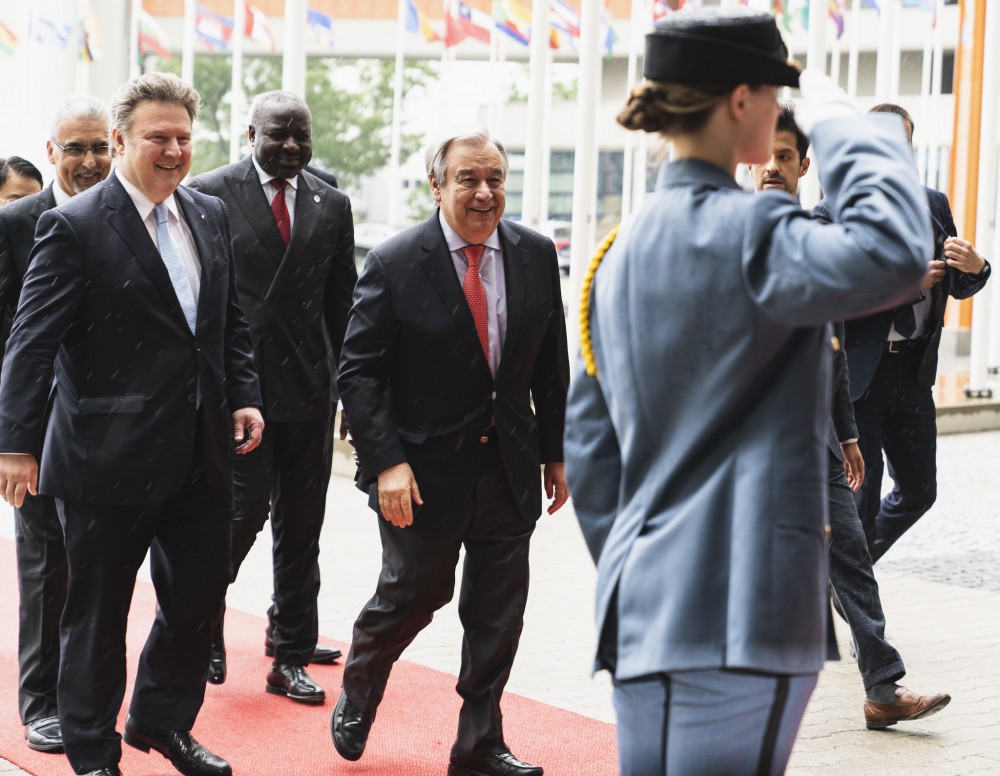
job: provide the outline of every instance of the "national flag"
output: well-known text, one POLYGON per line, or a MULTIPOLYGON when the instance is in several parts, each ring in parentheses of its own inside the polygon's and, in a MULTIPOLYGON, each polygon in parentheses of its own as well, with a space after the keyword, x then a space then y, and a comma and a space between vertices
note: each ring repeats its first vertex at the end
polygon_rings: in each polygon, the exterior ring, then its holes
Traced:
POLYGON ((773 0, 772 5, 772 15, 781 20, 781 23, 787 33, 792 33, 791 25, 792 17, 790 7, 790 0, 773 0))
POLYGON ((901 4, 903 7, 918 8, 925 10, 932 13, 936 10, 934 4, 931 0, 901 0, 901 4))
POLYGON ((144 10, 139 15, 139 51, 142 56, 155 55, 167 60, 172 57, 169 40, 160 26, 149 13, 144 10))
POLYGON ((836 27, 838 40, 843 35, 845 23, 840 3, 838 0, 828 0, 828 16, 834 23, 836 27))
POLYGON ((406 30, 412 32, 419 32, 429 42, 437 42, 443 40, 442 36, 437 33, 430 24, 426 14, 415 5, 414 0, 407 0, 407 7, 406 30))
POLYGON ((570 38, 579 38, 581 21, 579 15, 563 0, 550 0, 550 24, 553 28, 570 36, 570 38))
POLYGON ((275 41, 271 33, 266 15, 259 9, 245 1, 245 15, 244 36, 273 52, 276 51, 275 41))
POLYGON ((74 35, 74 26, 56 20, 47 15, 32 11, 29 15, 29 38, 33 41, 40 44, 54 47, 60 49, 66 49, 74 35))
POLYGON ((872 8, 878 13, 880 14, 880 7, 877 0, 862 0, 862 7, 872 8))
POLYGON ((18 45, 18 39, 10 28, 0 21, 0 51, 11 55, 18 45))
POLYGON ((332 48, 334 44, 333 29, 333 21, 331 16, 311 9, 307 9, 306 30, 311 41, 316 44, 328 48, 332 48))
POLYGON ((213 50, 220 51, 225 50, 229 45, 233 31, 234 20, 212 12, 200 4, 196 4, 195 19, 195 33, 198 39, 207 47, 213 50))
POLYGON ((88 63, 101 58, 102 52, 101 37, 92 4, 89 0, 84 0, 81 17, 79 21, 79 34, 80 56, 81 60, 88 63))
POLYGON ((603 29, 602 41, 606 56, 610 57, 612 53, 613 47, 617 40, 617 36, 613 28, 613 20, 605 4, 601 12, 601 25, 603 29))
POLYGON ((492 31, 495 26, 492 16, 469 6, 460 0, 457 3, 457 14, 448 16, 446 23, 445 46, 450 47, 470 37, 490 45, 492 31))
POLYGON ((494 5, 494 17, 497 29, 503 32, 519 43, 526 46, 530 43, 531 31, 531 15, 514 0, 498 0, 494 5))

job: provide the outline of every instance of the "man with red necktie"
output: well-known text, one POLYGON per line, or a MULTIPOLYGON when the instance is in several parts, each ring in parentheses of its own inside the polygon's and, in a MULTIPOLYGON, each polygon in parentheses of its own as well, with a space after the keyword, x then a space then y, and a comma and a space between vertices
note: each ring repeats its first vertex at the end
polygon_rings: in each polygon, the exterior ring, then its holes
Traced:
MULTIPOLYGON (((273 539, 274 591, 265 640, 265 653, 275 659, 264 689, 302 703, 323 704, 326 693, 305 671, 306 664, 333 663, 341 652, 318 646, 319 539, 324 517, 328 470, 332 400, 329 350, 338 358, 356 276, 351 206, 348 197, 303 169, 312 156, 312 118, 307 104, 294 94, 279 91, 260 94, 253 101, 247 135, 253 149, 248 158, 197 177, 189 186, 222 199, 230 212, 240 303, 248 318, 270 435, 254 456, 241 459, 235 470, 236 507, 233 531, 233 579, 270 514, 273 539)), ((221 620, 215 630, 208 680, 218 685, 226 679, 226 658, 221 620)))
POLYGON ((429 219, 397 235, 370 252, 356 289, 337 380, 359 456, 358 483, 378 516, 384 561, 375 593, 358 617, 331 728, 336 749, 346 760, 360 759, 394 661, 454 593, 455 568, 463 545, 466 553, 458 611, 465 633, 457 690, 463 701, 448 776, 540 776, 542 769, 517 760, 504 741, 499 703, 516 653, 527 595, 529 540, 542 508, 542 465, 550 515, 567 499, 562 459, 562 439, 568 376, 568 356, 556 252, 551 240, 518 224, 502 220, 508 160, 503 145, 482 129, 448 136, 429 149, 425 160, 430 187, 439 208, 429 219))

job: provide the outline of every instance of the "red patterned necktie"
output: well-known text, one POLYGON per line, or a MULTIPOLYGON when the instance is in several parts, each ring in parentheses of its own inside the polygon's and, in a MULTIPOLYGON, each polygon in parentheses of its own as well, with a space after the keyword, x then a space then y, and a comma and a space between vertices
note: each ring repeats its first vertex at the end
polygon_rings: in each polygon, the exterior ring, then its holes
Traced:
POLYGON ((487 304, 485 292, 479 273, 479 265, 485 246, 481 245, 468 245, 463 249, 468 265, 463 284, 463 290, 473 317, 480 342, 488 364, 491 364, 489 342, 487 304))
POLYGON ((286 203, 285 194, 285 188, 288 182, 286 179, 278 177, 271 180, 271 184, 276 188, 276 193, 271 203, 271 210, 274 216, 284 246, 287 247, 290 241, 290 218, 286 203))

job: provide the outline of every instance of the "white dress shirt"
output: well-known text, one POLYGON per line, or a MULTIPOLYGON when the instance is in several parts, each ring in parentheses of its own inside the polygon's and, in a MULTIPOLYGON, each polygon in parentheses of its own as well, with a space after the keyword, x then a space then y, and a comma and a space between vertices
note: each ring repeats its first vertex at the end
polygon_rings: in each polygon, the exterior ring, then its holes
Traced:
MULTIPOLYGON (((287 179, 287 185, 284 190, 286 206, 289 214, 289 232, 294 227, 296 195, 300 176, 296 175, 293 179, 287 179)), ((271 182, 279 176, 268 174, 260 165, 252 154, 251 159, 259 177, 261 184, 270 206, 278 190, 271 182)))

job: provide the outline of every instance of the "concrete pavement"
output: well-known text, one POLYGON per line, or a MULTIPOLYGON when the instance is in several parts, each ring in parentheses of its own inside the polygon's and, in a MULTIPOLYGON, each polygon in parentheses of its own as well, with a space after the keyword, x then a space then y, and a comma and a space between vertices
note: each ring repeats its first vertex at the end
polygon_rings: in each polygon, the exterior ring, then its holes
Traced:
MULTIPOLYGON (((891 640, 900 649, 909 672, 903 683, 919 692, 948 691, 954 696, 951 705, 938 715, 881 732, 866 731, 862 713, 863 691, 855 663, 848 657, 846 628, 838 622, 838 635, 845 660, 827 664, 806 715, 788 772, 792 776, 959 776, 1000 773, 1000 525, 995 504, 1000 463, 1000 432, 942 436, 939 440, 939 499, 933 510, 876 566, 891 640)), ((592 619, 594 572, 570 509, 540 521, 532 546, 532 587, 521 649, 507 690, 604 721, 614 721, 607 675, 590 678, 589 671, 595 637, 592 619)), ((348 475, 332 478, 321 562, 324 575, 320 609, 320 630, 326 637, 349 641, 354 618, 373 590, 381 557, 375 520, 348 475)), ((456 674, 459 664, 461 632, 454 603, 444 608, 404 655, 405 659, 456 674)), ((229 605, 263 617, 270 595, 269 537, 265 534, 254 548, 229 596, 229 605)), ((338 472, 352 470, 348 454, 338 458, 338 472)), ((0 761, 0 774, 19 774, 23 771, 0 761)), ((330 714, 329 703, 317 714, 330 714)))

